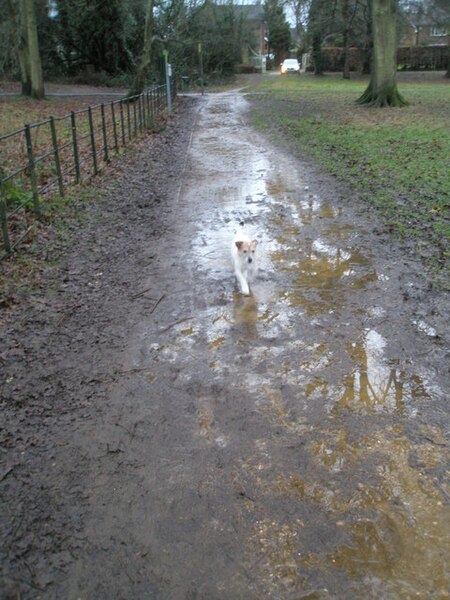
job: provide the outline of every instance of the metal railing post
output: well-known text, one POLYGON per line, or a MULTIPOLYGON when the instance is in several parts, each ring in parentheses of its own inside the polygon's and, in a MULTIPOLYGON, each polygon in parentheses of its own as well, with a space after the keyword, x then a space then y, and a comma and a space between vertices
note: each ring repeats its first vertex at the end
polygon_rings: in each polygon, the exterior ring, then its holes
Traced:
POLYGON ((102 131, 103 135, 104 157, 105 162, 107 163, 109 162, 108 147, 107 134, 106 125, 105 114, 104 105, 102 102, 101 107, 102 131))
POLYGON ((136 137, 137 133, 137 117, 136 100, 136 96, 133 101, 133 115, 134 133, 134 137, 136 137))
POLYGON ((142 133, 143 128, 143 124, 142 105, 142 94, 140 94, 138 100, 138 115, 139 125, 139 129, 142 133))
POLYGON ((118 139, 116 121, 115 111, 114 106, 114 102, 111 102, 111 114, 113 126, 114 146, 116 152, 117 154, 119 150, 118 143, 118 139))
POLYGON ((125 124, 125 122, 123 110, 123 101, 121 100, 119 101, 120 111, 121 126, 122 134, 122 141, 124 148, 126 145, 125 124))
POLYGON ((146 93, 147 111, 147 128, 150 128, 153 122, 152 114, 151 101, 151 93, 148 89, 146 93))
POLYGON ((52 140, 54 156, 56 170, 58 179, 59 191, 61 197, 65 196, 64 195, 64 189, 59 154, 59 150, 57 140, 57 135, 54 117, 50 115, 50 124, 52 140))
POLYGON ((6 208, 6 201, 4 195, 2 191, 2 185, 0 182, 0 217, 4 248, 7 255, 11 252, 11 247, 9 235, 8 230, 7 213, 6 208))
POLYGON ((128 99, 126 103, 127 109, 127 116, 128 134, 128 139, 131 140, 131 125, 130 106, 130 102, 128 99))
POLYGON ((147 127, 146 107, 146 93, 144 90, 141 96, 142 102, 142 117, 143 115, 142 122, 142 128, 144 131, 147 127))
POLYGON ((89 126, 90 130, 90 136, 92 153, 94 172, 95 176, 98 173, 97 160, 96 152, 95 139, 93 123, 92 110, 90 106, 88 109, 89 126))
POLYGON ((27 151, 28 159, 28 167, 30 171, 30 175, 32 188, 33 201, 34 211, 38 219, 41 214, 39 202, 39 198, 38 194, 36 173, 35 169, 34 158, 31 135, 30 125, 26 124, 24 128, 25 134, 27 151))
POLYGON ((80 168, 78 148, 77 138, 76 121, 76 116, 74 111, 71 111, 71 118, 72 140, 73 152, 76 178, 77 185, 80 181, 80 168))

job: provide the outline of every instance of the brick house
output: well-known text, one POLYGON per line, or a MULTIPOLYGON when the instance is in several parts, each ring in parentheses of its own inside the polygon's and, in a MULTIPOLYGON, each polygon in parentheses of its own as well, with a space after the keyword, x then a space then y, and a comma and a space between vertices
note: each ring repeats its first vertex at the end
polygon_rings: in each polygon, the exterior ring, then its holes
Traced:
POLYGON ((404 17, 402 32, 399 45, 400 47, 425 46, 450 46, 450 11, 445 11, 436 9, 432 10, 430 4, 427 0, 422 0, 422 2, 412 1, 403 2, 402 5, 404 17))
POLYGON ((450 28, 446 28, 441 26, 434 26, 430 24, 416 26, 409 24, 406 32, 400 37, 400 46, 446 46, 450 45, 450 34, 449 32, 450 28))

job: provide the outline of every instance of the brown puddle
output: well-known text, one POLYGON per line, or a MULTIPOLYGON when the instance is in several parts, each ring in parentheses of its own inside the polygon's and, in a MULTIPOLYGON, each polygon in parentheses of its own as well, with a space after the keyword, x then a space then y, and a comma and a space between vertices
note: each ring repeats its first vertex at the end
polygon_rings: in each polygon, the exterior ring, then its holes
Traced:
MULTIPOLYGON (((376 589, 377 581, 382 582, 386 593, 398 597, 411 593, 417 597, 447 597, 449 576, 448 559, 450 552, 450 509, 436 479, 425 472, 433 465, 423 464, 423 471, 411 466, 411 457, 416 450, 409 439, 403 436, 392 438, 379 431, 375 439, 367 440, 367 447, 362 451, 366 453, 380 452, 384 459, 377 470, 381 481, 375 489, 363 484, 348 501, 348 507, 361 513, 357 518, 342 519, 342 525, 351 533, 351 543, 340 546, 326 558, 333 565, 348 572, 351 577, 374 579, 367 586, 367 591, 376 589)), ((426 442, 420 446, 429 447, 430 443, 426 442)))
MULTIPOLYGON (((390 427, 352 444, 344 431, 337 431, 334 437, 328 431, 326 443, 313 442, 309 448, 318 463, 331 473, 330 483, 308 480, 293 472, 283 475, 274 473, 269 464, 242 464, 243 470, 250 469, 263 494, 302 506, 316 506, 320 514, 313 520, 300 518, 311 511, 297 510, 298 517, 284 522, 260 518, 255 525, 252 542, 260 558, 255 563, 260 578, 265 580, 267 589, 304 592, 308 589, 309 573, 321 573, 322 580, 332 582, 341 570, 348 577, 352 598, 448 598, 448 559, 450 548, 450 508, 442 491, 444 486, 434 474, 436 464, 445 469, 445 460, 433 450, 433 442, 425 440, 416 446, 398 430, 390 427), (369 459, 376 462, 377 483, 339 486, 333 475, 335 467, 359 470, 369 459), (323 552, 313 551, 302 542, 319 536, 324 521, 329 530, 341 531, 340 537, 347 538, 344 543, 323 539, 319 545, 324 547, 323 552), (419 451, 423 461, 419 469, 411 465, 411 458, 419 451)), ((440 432, 433 430, 433 441, 442 440, 440 432)), ((249 502, 248 510, 256 510, 249 502)), ((286 418, 281 409, 281 419, 286 418)))
POLYGON ((309 316, 314 316, 337 309, 343 304, 348 293, 353 289, 362 289, 367 283, 378 280, 377 275, 370 266, 370 261, 357 250, 332 245, 320 239, 312 241, 304 241, 302 246, 287 249, 279 249, 272 252, 272 259, 282 270, 292 273, 292 281, 291 288, 285 292, 284 296, 292 307, 299 306, 303 308, 309 316))

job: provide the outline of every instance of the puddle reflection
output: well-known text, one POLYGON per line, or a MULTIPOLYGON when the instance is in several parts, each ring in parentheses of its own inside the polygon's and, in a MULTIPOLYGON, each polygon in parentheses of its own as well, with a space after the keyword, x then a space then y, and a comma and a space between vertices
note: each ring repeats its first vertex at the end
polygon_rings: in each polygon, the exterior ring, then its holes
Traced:
POLYGON ((239 325, 242 332, 248 339, 254 339, 258 337, 258 331, 257 327, 258 321, 258 307, 256 299, 254 295, 244 296, 238 292, 234 292, 233 297, 233 320, 234 324, 239 325))
POLYGON ((350 289, 359 289, 364 287, 368 282, 377 280, 377 274, 371 269, 369 259, 357 250, 338 245, 334 245, 330 242, 320 239, 305 241, 303 248, 279 248, 272 253, 272 260, 279 265, 280 269, 293 273, 293 289, 287 291, 284 296, 291 306, 300 306, 304 308, 308 316, 314 316, 337 309, 343 304, 345 296, 350 289))
POLYGON ((308 199, 300 201, 300 206, 302 210, 301 219, 303 224, 307 225, 312 223, 315 216, 323 209, 323 205, 317 196, 309 195, 308 199))
POLYGON ((414 443, 403 435, 400 428, 389 428, 353 442, 344 430, 323 430, 324 443, 312 442, 308 448, 330 475, 309 470, 310 481, 304 476, 302 471, 273 475, 273 469, 248 472, 265 494, 298 507, 295 519, 283 524, 266 521, 257 522, 266 525, 258 530, 259 541, 272 550, 267 553, 262 575, 271 583, 291 589, 303 583, 308 572, 320 573, 324 582, 342 581, 342 575, 336 576, 337 571, 344 572, 352 585, 352 598, 447 598, 450 578, 446 560, 450 550, 450 511, 445 490, 435 475, 437 463, 444 469, 449 452, 434 443, 442 439, 440 431, 423 430, 423 443, 414 443), (322 519, 300 519, 311 510, 304 508, 305 504, 322 511, 322 519), (434 458, 413 467, 411 458, 418 452, 422 456, 428 456, 430 447, 434 458), (372 483, 362 483, 351 475, 361 470, 371 475, 372 483), (328 523, 329 537, 322 537, 324 519, 328 523), (336 469, 336 465, 346 466, 346 470, 336 469), (436 463, 436 451, 441 457, 436 463), (291 533, 301 531, 300 537, 291 533), (332 446, 332 452, 325 451, 332 446))
POLYGON ((372 598, 374 590, 395 597, 407 597, 401 594, 411 594, 417 597, 427 597, 433 589, 433 597, 441 598, 448 597, 448 586, 450 579, 446 558, 450 550, 450 511, 444 496, 432 477, 425 475, 427 464, 418 469, 411 466, 411 456, 416 450, 412 442, 404 436, 392 437, 381 432, 367 442, 366 448, 361 448, 362 456, 373 453, 382 453, 386 458, 380 464, 378 471, 380 482, 376 488, 360 485, 349 499, 348 509, 361 511, 358 518, 350 517, 341 523, 351 534, 351 542, 341 546, 327 557, 332 565, 345 570, 352 578, 365 577, 367 582, 367 591, 372 598))
POLYGON ((359 413, 366 413, 378 411, 390 411, 415 417, 415 410, 408 403, 412 400, 429 398, 429 394, 419 376, 415 375, 407 375, 405 371, 391 365, 386 364, 383 354, 386 343, 385 339, 374 330, 368 330, 362 341, 357 343, 347 343, 347 351, 356 365, 354 371, 344 377, 344 389, 333 410, 336 413, 346 410, 359 413))

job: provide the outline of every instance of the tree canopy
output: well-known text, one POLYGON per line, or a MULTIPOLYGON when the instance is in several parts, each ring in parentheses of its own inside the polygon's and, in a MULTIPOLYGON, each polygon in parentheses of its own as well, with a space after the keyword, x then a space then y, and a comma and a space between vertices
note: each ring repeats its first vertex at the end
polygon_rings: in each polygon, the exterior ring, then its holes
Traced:
POLYGON ((163 51, 168 53, 175 75, 199 76, 199 47, 202 51, 204 72, 220 75, 234 72, 238 65, 259 52, 265 31, 268 54, 275 54, 275 65, 286 57, 311 50, 315 74, 322 74, 324 67, 322 58, 324 48, 332 46, 342 48, 344 77, 350 77, 349 48, 356 47, 364 52, 366 69, 375 55, 373 49, 377 31, 383 35, 376 43, 386 44, 385 29, 390 28, 390 47, 395 46, 402 26, 412 25, 418 29, 431 20, 444 28, 450 29, 450 6, 447 0, 333 0, 259 0, 259 4, 239 3, 232 0, 152 0, 149 14, 149 0, 10 0, 0 0, 0 77, 21 78, 25 94, 31 91, 30 57, 33 56, 34 74, 38 71, 37 54, 29 48, 38 46, 44 79, 67 77, 79 82, 116 85, 131 85, 132 89, 140 89, 144 83, 162 80, 163 51), (376 29, 374 25, 375 15, 383 4, 390 7, 391 17, 376 29), (24 6, 29 14, 33 14, 37 39, 24 25, 24 6))
MULTIPOLYGON (((147 3, 141 0, 39 0, 34 1, 40 49, 45 77, 76 77, 83 82, 83 77, 96 79, 99 83, 124 80, 133 75, 141 64, 148 20, 147 3)), ((175 69, 182 74, 194 74, 198 68, 198 45, 202 44, 205 71, 223 73, 232 72, 239 63, 246 48, 257 44, 256 26, 247 17, 245 8, 232 2, 215 2, 211 0, 156 0, 152 4, 152 33, 150 42, 152 59, 147 71, 147 78, 154 81, 160 78, 162 51, 168 49, 170 59, 175 69)), ((19 52, 20 38, 17 34, 17 24, 19 17, 19 0, 0 0, 0 9, 5 17, 0 23, 0 74, 14 77, 19 74, 19 52)))
POLYGON ((290 26, 286 19, 284 11, 284 5, 282 0, 266 0, 264 7, 266 21, 268 29, 268 42, 269 50, 275 54, 275 60, 276 64, 282 61, 289 53, 291 42, 290 26))

